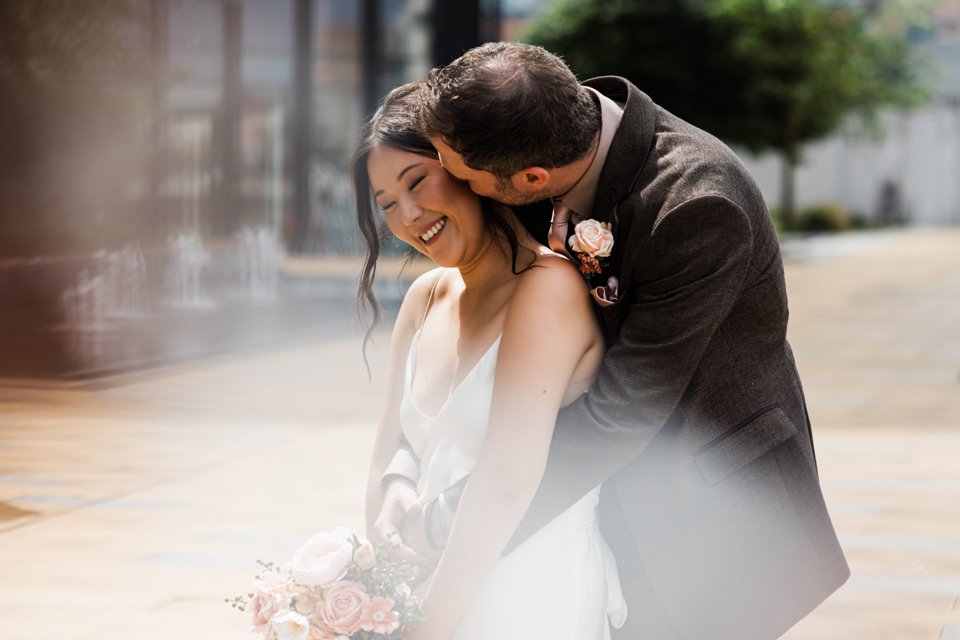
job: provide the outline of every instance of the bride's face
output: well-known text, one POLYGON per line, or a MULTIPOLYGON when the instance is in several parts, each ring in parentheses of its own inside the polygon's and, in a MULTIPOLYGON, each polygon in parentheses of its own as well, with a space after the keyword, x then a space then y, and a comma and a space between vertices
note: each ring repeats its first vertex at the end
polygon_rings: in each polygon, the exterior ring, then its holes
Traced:
POLYGON ((368 156, 367 169, 375 200, 383 213, 387 224, 393 234, 431 259, 441 267, 464 267, 482 253, 486 235, 480 201, 467 185, 452 178, 436 158, 401 150, 385 145, 377 145, 368 156))

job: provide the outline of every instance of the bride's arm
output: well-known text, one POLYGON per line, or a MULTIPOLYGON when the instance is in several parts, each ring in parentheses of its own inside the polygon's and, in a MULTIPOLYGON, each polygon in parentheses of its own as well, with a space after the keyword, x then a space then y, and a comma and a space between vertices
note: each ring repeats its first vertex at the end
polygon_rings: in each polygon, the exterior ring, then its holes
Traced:
POLYGON ((385 496, 382 481, 383 474, 401 444, 402 435, 399 414, 403 390, 404 368, 412 339, 426 306, 428 298, 439 272, 434 270, 419 277, 408 290, 401 305, 391 338, 387 375, 387 389, 378 423, 367 482, 365 506, 366 529, 369 535, 373 535, 374 525, 380 515, 385 496))
POLYGON ((552 257, 541 260, 546 266, 533 268, 523 274, 508 311, 498 357, 490 419, 482 451, 467 483, 445 549, 423 601, 425 625, 412 631, 410 638, 448 639, 457 621, 471 599, 480 580, 500 556, 531 501, 542 476, 557 415, 573 379, 585 391, 601 359, 602 343, 583 278, 567 261, 552 257))

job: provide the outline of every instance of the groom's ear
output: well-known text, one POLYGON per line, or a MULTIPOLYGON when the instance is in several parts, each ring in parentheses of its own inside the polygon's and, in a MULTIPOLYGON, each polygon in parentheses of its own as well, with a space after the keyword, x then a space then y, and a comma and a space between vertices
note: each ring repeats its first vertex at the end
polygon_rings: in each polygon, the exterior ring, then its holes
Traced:
POLYGON ((551 178, 551 174, 549 170, 538 166, 532 166, 523 169, 515 173, 510 179, 513 187, 520 193, 531 194, 540 192, 544 190, 550 182, 551 178))

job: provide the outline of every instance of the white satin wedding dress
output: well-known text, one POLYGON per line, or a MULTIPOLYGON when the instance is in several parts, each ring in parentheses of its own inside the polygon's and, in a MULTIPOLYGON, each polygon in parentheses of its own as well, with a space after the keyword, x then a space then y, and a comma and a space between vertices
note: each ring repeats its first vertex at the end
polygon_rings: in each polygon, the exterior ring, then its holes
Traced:
MULTIPOLYGON (((627 617, 613 556, 599 531, 596 513, 599 491, 598 487, 496 562, 480 586, 476 596, 460 620, 451 640, 609 640, 611 625, 619 628, 627 617)), ((481 450, 489 416, 500 338, 496 340, 451 394, 434 417, 420 411, 412 395, 420 330, 415 335, 407 358, 401 412, 402 431, 421 460, 419 495, 429 501, 471 472, 481 450)))

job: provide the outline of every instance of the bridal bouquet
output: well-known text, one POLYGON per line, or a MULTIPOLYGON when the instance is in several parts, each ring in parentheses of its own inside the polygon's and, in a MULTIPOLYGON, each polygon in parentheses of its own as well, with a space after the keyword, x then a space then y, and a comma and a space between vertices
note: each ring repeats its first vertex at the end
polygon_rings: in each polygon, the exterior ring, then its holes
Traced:
POLYGON ((232 606, 250 613, 254 632, 262 634, 264 640, 399 640, 404 628, 422 621, 419 607, 408 585, 415 577, 417 569, 387 559, 381 550, 349 529, 341 527, 331 532, 315 534, 295 553, 291 562, 279 566, 271 562, 258 561, 264 570, 255 578, 253 593, 227 600, 232 606))

